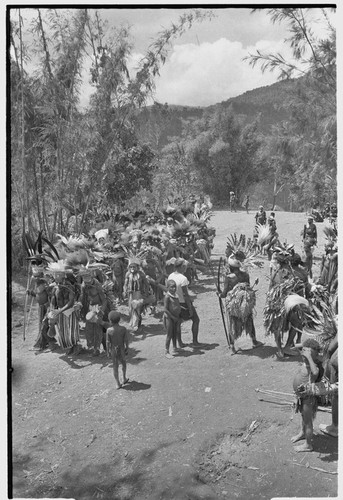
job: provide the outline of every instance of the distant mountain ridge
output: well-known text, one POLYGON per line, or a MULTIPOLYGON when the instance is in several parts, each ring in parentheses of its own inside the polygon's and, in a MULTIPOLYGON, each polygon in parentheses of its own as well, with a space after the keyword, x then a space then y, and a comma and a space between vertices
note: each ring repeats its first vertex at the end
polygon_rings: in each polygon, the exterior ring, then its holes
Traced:
POLYGON ((149 140, 156 149, 160 150, 170 142, 172 138, 181 137, 183 130, 183 121, 190 121, 200 119, 205 115, 214 113, 222 108, 224 110, 230 107, 235 115, 243 124, 250 123, 259 116, 259 129, 262 134, 267 134, 273 126, 290 117, 287 107, 291 93, 296 91, 297 80, 292 79, 282 81, 266 86, 247 91, 240 95, 210 106, 202 107, 161 104, 156 104, 145 108, 139 113, 138 121, 143 132, 141 138, 147 140, 150 132, 153 141, 149 140))

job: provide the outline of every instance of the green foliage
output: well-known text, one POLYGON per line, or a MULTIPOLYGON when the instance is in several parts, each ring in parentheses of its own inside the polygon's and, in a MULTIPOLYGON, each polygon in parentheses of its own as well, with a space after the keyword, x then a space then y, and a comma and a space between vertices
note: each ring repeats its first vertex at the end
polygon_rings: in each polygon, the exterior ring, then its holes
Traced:
POLYGON ((336 108, 336 33, 328 18, 328 9, 321 9, 322 18, 326 23, 326 38, 318 38, 314 32, 314 20, 310 17, 311 9, 284 8, 286 9, 269 9, 272 22, 283 22, 288 24, 290 35, 288 42, 292 50, 294 62, 287 61, 279 54, 263 54, 259 52, 247 58, 252 65, 261 64, 262 71, 278 71, 280 79, 303 75, 297 80, 296 91, 289 97, 287 106, 291 116, 286 123, 274 129, 274 136, 276 143, 276 153, 273 157, 271 164, 275 179, 281 183, 288 182, 292 198, 297 200, 300 209, 310 206, 314 201, 322 204, 326 201, 333 201, 336 195, 337 155, 336 108), (332 180, 330 184, 322 182, 325 177, 332 180))

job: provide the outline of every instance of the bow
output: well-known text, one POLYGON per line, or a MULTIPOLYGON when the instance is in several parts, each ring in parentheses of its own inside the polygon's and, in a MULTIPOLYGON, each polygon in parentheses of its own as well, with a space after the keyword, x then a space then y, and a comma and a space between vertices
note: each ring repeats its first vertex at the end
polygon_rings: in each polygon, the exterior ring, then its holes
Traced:
POLYGON ((222 300, 220 296, 221 292, 220 285, 220 271, 222 259, 222 257, 221 256, 219 262, 218 266, 217 283, 217 287, 219 302, 221 313, 224 328, 225 334, 229 347, 232 347, 233 351, 235 351, 234 346, 234 342, 230 334, 230 340, 225 319, 225 315, 224 313, 222 300))

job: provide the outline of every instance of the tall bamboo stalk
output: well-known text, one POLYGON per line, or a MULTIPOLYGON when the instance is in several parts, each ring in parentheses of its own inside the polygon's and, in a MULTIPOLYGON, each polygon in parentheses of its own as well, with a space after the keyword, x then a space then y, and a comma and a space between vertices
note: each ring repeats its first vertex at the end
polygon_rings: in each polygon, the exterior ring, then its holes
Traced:
POLYGON ((23 197, 26 201, 26 208, 22 215, 22 230, 24 235, 26 231, 25 211, 29 220, 29 203, 28 186, 26 166, 25 155, 25 126, 24 103, 24 80, 23 57, 23 51, 22 28, 22 18, 20 8, 19 10, 19 29, 20 51, 20 71, 21 93, 21 153, 22 175, 22 182, 24 191, 24 195, 23 197))

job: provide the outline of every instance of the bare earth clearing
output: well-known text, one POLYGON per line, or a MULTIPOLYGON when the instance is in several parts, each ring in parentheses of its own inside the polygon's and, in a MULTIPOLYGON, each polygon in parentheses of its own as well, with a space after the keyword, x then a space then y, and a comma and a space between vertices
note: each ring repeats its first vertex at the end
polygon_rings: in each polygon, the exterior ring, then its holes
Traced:
MULTIPOLYGON (((163 354, 165 337, 160 313, 144 318, 144 334, 131 336, 128 370, 129 384, 116 391, 110 360, 103 354, 97 359, 86 353, 68 357, 60 348, 39 353, 30 350, 37 335, 37 313, 34 309, 26 341, 22 337, 23 307, 26 278, 13 280, 13 295, 16 306, 12 310, 12 359, 13 375, 12 394, 13 496, 30 498, 123 499, 230 499, 259 500, 277 497, 337 497, 338 440, 323 435, 317 430, 320 423, 331 423, 331 413, 318 412, 315 422, 315 452, 296 454, 290 439, 300 428, 300 415, 293 416, 290 407, 259 400, 258 388, 292 393, 292 378, 301 358, 295 357, 281 361, 276 358, 274 340, 264 335, 262 310, 265 303, 269 263, 266 258, 264 268, 251 271, 251 280, 259 278, 255 323, 258 339, 266 343, 263 347, 252 349, 250 341, 244 336, 237 342, 242 352, 232 356, 228 348, 223 330, 213 274, 199 275, 199 279, 191 289, 197 296, 195 303, 201 322, 199 340, 207 345, 200 349, 185 348, 175 359, 166 359, 163 354), (249 435, 248 428, 255 421, 255 425, 249 435)), ((215 273, 219 257, 225 254, 227 236, 234 232, 252 235, 255 213, 216 211, 210 222, 217 231, 212 259, 215 273)), ((300 232, 306 219, 305 214, 276 212, 278 230, 282 240, 295 243, 296 250, 301 254, 300 232)), ((325 223, 317 223, 319 244, 315 251, 314 278, 318 275, 324 240, 322 229, 325 223)), ((191 342, 190 323, 183 324, 183 341, 191 342)), ((123 305, 120 310, 125 314, 128 309, 123 305)))

